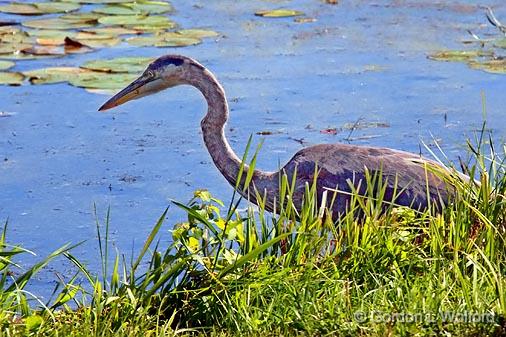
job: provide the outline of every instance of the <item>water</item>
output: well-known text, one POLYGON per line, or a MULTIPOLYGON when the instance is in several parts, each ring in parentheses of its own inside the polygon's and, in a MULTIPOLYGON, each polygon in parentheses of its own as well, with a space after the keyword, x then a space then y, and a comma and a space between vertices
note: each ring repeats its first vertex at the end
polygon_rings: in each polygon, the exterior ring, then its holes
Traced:
MULTIPOLYGON (((221 32, 226 37, 196 46, 180 49, 139 48, 125 45, 91 54, 29 62, 19 62, 14 70, 60 65, 76 66, 89 59, 123 56, 156 56, 168 53, 180 53, 196 58, 215 73, 227 91, 231 112, 227 135, 235 151, 242 154, 249 135, 269 130, 256 167, 275 170, 304 145, 345 141, 350 132, 343 130, 334 135, 320 133, 323 128, 338 128, 357 121, 389 123, 390 127, 357 130, 352 133, 353 143, 389 147, 419 153, 421 140, 430 144, 435 138, 452 160, 465 153, 464 142, 482 123, 482 91, 486 97, 488 122, 498 140, 505 136, 506 77, 473 70, 463 64, 430 61, 426 55, 439 49, 462 49, 460 40, 467 37, 466 28, 484 34, 493 32, 475 1, 344 1, 335 7, 318 1, 173 1, 177 12, 171 17, 184 28, 205 27, 221 32), (254 11, 280 7, 299 9, 318 20, 313 23, 296 23, 291 19, 267 19, 254 16, 254 11)), ((94 94, 63 84, 39 86, 0 87, 0 109, 14 114, 0 119, 0 220, 10 219, 9 238, 42 256, 68 242, 88 241, 74 252, 94 269, 98 266, 93 209, 95 204, 102 221, 109 206, 112 212, 111 235, 116 246, 125 253, 139 246, 171 199, 187 201, 195 189, 208 188, 215 197, 228 200, 233 190, 213 165, 201 138, 199 124, 207 106, 196 89, 184 87, 136 101, 104 114, 96 110, 108 97, 94 94)), ((163 240, 168 243, 170 227, 185 218, 172 206, 165 226, 163 240)), ((54 277, 50 268, 32 286, 35 292, 45 292, 54 277)), ((503 0, 492 0, 481 4, 493 6, 497 17, 506 21, 506 5, 503 0)), ((65 274, 69 264, 59 260, 52 268, 65 274)), ((255 144, 264 137, 255 135, 255 144)))

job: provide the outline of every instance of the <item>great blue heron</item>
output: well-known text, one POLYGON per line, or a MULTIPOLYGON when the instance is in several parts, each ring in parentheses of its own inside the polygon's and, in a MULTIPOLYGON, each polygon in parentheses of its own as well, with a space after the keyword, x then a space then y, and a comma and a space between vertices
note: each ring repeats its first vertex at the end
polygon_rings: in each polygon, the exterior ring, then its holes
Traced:
MULTIPOLYGON (((292 199, 296 209, 300 210, 306 185, 312 184, 317 169, 317 195, 321 201, 324 190, 338 191, 331 206, 333 217, 337 218, 348 210, 351 191, 366 193, 367 174, 380 174, 385 192, 383 197, 384 201, 421 210, 432 204, 442 205, 447 202, 451 193, 444 180, 438 174, 434 174, 433 169, 438 166, 435 162, 421 158, 417 155, 392 149, 341 144, 321 144, 301 149, 279 172, 266 172, 254 170, 250 184, 249 192, 241 192, 257 204, 255 190, 262 196, 267 196, 267 207, 271 212, 276 206, 275 201, 279 193, 280 176, 286 174, 289 182, 296 173, 296 184, 292 199)), ((231 148, 225 136, 224 127, 227 121, 229 112, 224 89, 213 74, 201 64, 188 57, 176 55, 167 55, 159 58, 150 64, 141 76, 105 103, 99 110, 103 111, 117 106, 131 100, 140 98, 179 85, 190 85, 199 89, 207 101, 208 111, 201 123, 205 144, 216 166, 228 182, 234 186, 241 167, 241 161, 231 148)), ((248 166, 243 166, 245 173, 249 170, 248 166)))

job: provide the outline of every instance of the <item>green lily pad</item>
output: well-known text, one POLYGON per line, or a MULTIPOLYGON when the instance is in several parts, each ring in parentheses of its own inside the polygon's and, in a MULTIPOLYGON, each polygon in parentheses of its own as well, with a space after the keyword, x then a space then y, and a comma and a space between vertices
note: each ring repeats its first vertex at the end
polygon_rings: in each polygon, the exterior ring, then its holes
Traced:
POLYGON ((29 48, 33 45, 27 44, 19 44, 15 43, 13 44, 9 43, 3 44, 5 43, 0 43, 0 54, 10 54, 15 53, 24 49, 29 48))
POLYGON ((165 29, 174 27, 175 23, 164 16, 149 16, 127 15, 118 15, 114 16, 106 16, 99 18, 98 22, 105 25, 113 25, 130 26, 135 27, 145 27, 157 29, 165 29))
POLYGON ((494 53, 480 50, 468 50, 464 51, 460 50, 449 50, 445 51, 440 51, 435 53, 428 56, 429 59, 440 61, 456 62, 467 61, 479 57, 486 56, 490 56, 494 53))
POLYGON ((70 31, 57 30, 43 29, 29 29, 25 31, 29 36, 39 38, 48 38, 46 39, 54 38, 56 39, 61 38, 62 40, 66 37, 68 37, 73 38, 76 34, 76 32, 70 31))
POLYGON ((32 20, 23 22, 22 25, 26 27, 39 29, 43 29, 62 30, 84 28, 92 27, 96 24, 87 21, 83 19, 82 21, 76 20, 69 20, 60 18, 56 17, 58 18, 53 18, 36 20, 32 20))
POLYGON ((91 72, 83 76, 78 76, 73 78, 69 80, 69 83, 74 86, 86 88, 91 89, 99 89, 103 90, 112 89, 121 89, 136 79, 138 75, 134 74, 124 73, 115 73, 95 72, 91 72))
POLYGON ((16 72, 0 72, 0 85, 21 85, 24 79, 24 78, 23 74, 16 72))
POLYGON ((173 10, 172 6, 169 3, 156 1, 140 1, 138 2, 121 4, 113 5, 106 6, 94 9, 93 12, 108 15, 135 15, 150 14, 150 15, 167 13, 173 10))
POLYGON ((94 13, 88 12, 80 12, 76 13, 72 13, 61 15, 60 18, 67 21, 76 22, 80 22, 91 23, 95 24, 98 23, 98 19, 103 16, 102 15, 94 13))
POLYGON ((8 61, 4 61, 0 60, 0 70, 6 70, 14 66, 15 64, 14 62, 8 61))
POLYGON ((0 35, 0 39, 1 43, 12 43, 16 44, 27 43, 31 43, 32 39, 25 32, 21 31, 11 34, 4 34, 0 35))
POLYGON ((37 37, 36 42, 40 45, 51 45, 55 46, 60 45, 64 45, 67 38, 70 38, 86 46, 94 48, 110 47, 118 44, 122 41, 115 37, 110 35, 89 33, 90 32, 70 32, 60 31, 60 34, 52 34, 48 37, 37 37))
POLYGON ((89 61, 82 65, 82 68, 96 71, 112 73, 131 73, 136 74, 140 73, 146 69, 147 65, 153 61, 153 58, 141 57, 122 57, 120 58, 111 59, 103 60, 97 60, 89 61))
POLYGON ((120 27, 101 27, 97 28, 90 28, 84 29, 81 31, 97 34, 102 34, 115 36, 124 35, 138 35, 142 33, 141 31, 136 30, 128 28, 120 27))
POLYGON ((12 3, 5 5, 0 6, 0 12, 23 15, 40 15, 45 14, 64 13, 74 11, 79 9, 81 5, 72 3, 50 2, 45 3, 12 3))
POLYGON ((478 69, 487 72, 497 74, 506 74, 506 60, 504 59, 499 59, 497 60, 490 60, 481 62, 473 61, 468 63, 470 67, 474 69, 478 69))
POLYGON ((181 30, 178 30, 177 33, 185 37, 196 38, 202 38, 215 37, 220 35, 216 32, 211 30, 199 29, 185 29, 181 30))
POLYGON ((299 16, 304 15, 304 12, 299 11, 295 10, 285 9, 276 9, 274 10, 259 11, 255 12, 256 17, 257 16, 268 17, 275 18, 284 17, 288 17, 299 16))
POLYGON ((164 35, 143 36, 139 37, 133 37, 126 40, 126 42, 132 45, 139 46, 169 47, 183 47, 198 44, 202 42, 200 39, 188 37, 180 36, 177 34, 172 33, 168 33, 164 35))
POLYGON ((28 71, 23 72, 24 76, 26 76, 32 84, 48 84, 64 82, 68 82, 72 78, 90 72, 89 70, 73 67, 52 67, 48 68, 39 69, 28 71))
POLYGON ((87 4, 109 4, 124 3, 128 3, 132 1, 130 0, 61 0, 64 2, 76 3, 87 4))

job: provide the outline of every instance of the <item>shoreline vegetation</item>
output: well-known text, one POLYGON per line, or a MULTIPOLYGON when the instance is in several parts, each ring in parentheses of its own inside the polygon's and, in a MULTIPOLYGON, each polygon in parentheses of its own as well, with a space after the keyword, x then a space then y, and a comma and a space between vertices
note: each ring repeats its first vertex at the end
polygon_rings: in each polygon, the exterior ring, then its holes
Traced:
POLYGON ((21 247, 9 244, 6 224, 0 237, 0 327, 0 336, 159 336, 192 335, 232 336, 325 335, 358 336, 412 335, 502 336, 506 334, 506 221, 504 144, 494 144, 484 122, 481 132, 468 145, 468 158, 460 161, 462 171, 477 180, 466 181, 451 168, 443 173, 456 188, 455 200, 439 214, 430 211, 419 212, 403 207, 389 207, 385 212, 381 205, 381 190, 367 196, 354 195, 352 206, 365 215, 359 221, 350 213, 334 223, 329 215, 317 207, 314 188, 307 186, 303 208, 298 215, 289 202, 292 181, 282 180, 279 199, 287 201, 276 215, 270 215, 261 207, 250 207, 244 212, 237 211, 240 199, 235 192, 227 206, 204 190, 199 190, 187 204, 172 202, 187 213, 186 221, 175 225, 169 234, 159 232, 168 210, 162 214, 137 256, 126 256, 111 249, 108 236, 109 212, 103 225, 97 221, 98 249, 102 263, 101 275, 93 275, 72 251, 73 246, 65 245, 28 269, 15 264, 16 255, 31 253, 21 247), (24 289, 31 278, 56 258, 65 258, 75 266, 75 273, 60 279, 51 299, 45 303, 24 289), (162 249, 157 238, 172 235, 172 245, 162 249))

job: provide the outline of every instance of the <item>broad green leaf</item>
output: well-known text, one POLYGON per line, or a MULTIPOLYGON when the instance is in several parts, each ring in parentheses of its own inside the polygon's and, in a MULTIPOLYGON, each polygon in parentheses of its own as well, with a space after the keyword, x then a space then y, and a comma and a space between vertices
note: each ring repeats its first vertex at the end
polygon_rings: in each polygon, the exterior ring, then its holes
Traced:
POLYGON ((98 14, 89 12, 80 12, 76 13, 72 13, 59 16, 63 20, 75 22, 81 22, 97 24, 98 20, 102 16, 98 14))
POLYGON ((128 3, 132 1, 133 0, 61 0, 64 2, 76 3, 87 4, 107 4, 124 3, 128 3))
POLYGON ((485 56, 489 56, 493 53, 480 50, 468 50, 464 51, 460 50, 448 50, 446 51, 440 51, 429 55, 428 58, 433 60, 454 62, 467 61, 478 57, 485 56))
POLYGON ((8 43, 0 43, 0 54, 11 54, 19 51, 25 49, 30 48, 33 46, 29 44, 8 43))
POLYGON ((21 85, 24 79, 24 78, 23 74, 16 72, 0 72, 0 85, 6 85, 4 84, 11 85, 21 85))
POLYGON ((33 84, 48 84, 52 83, 67 82, 72 78, 91 71, 74 67, 51 67, 49 68, 45 68, 22 72, 29 80, 33 84))
POLYGON ((116 73, 94 72, 90 72, 90 73, 70 79, 69 83, 74 86, 87 88, 92 89, 120 89, 124 87, 130 83, 138 77, 134 74, 122 73, 116 73))
POLYGON ((499 59, 495 60, 489 60, 481 62, 473 61, 472 61, 468 63, 471 68, 476 69, 482 70, 486 72, 497 74, 506 74, 506 60, 504 59, 499 59))
POLYGON ((62 13, 74 11, 80 8, 80 4, 64 3, 59 2, 27 3, 19 3, 16 2, 0 6, 0 12, 23 15, 38 15, 47 14, 62 13))
POLYGON ((102 34, 115 36, 124 35, 137 35, 143 32, 137 30, 121 27, 101 27, 97 28, 90 28, 84 29, 81 31, 86 32, 98 34, 102 34))
POLYGON ((115 16, 105 16, 98 19, 98 22, 105 25, 117 25, 139 27, 146 27, 155 29, 170 28, 174 27, 176 24, 164 16, 151 16, 129 15, 117 15, 115 16))
POLYGON ((255 12, 255 16, 270 17, 274 18, 283 17, 288 17, 299 16, 304 15, 304 12, 299 11, 295 10, 285 9, 277 9, 273 10, 259 11, 255 12))
POLYGON ((10 68, 14 66, 15 64, 14 62, 8 61, 4 61, 0 60, 0 70, 5 70, 10 68))
POLYGON ((185 29, 183 30, 178 30, 177 33, 185 37, 196 38, 200 38, 215 37, 219 35, 217 32, 211 30, 197 29, 185 29))
POLYGON ((87 21, 83 19, 82 21, 76 20, 69 20, 56 17, 56 18, 43 19, 37 20, 24 21, 22 24, 23 26, 31 28, 42 29, 63 30, 72 29, 85 28, 94 26, 95 24, 87 21))
POLYGON ((139 2, 111 5, 97 8, 93 10, 93 12, 102 14, 111 15, 130 15, 149 14, 153 15, 166 13, 172 11, 172 6, 168 3, 156 1, 137 1, 139 2))
POLYGON ((141 57, 127 57, 123 58, 119 58, 104 60, 97 60, 89 61, 82 65, 81 68, 92 70, 104 72, 119 73, 131 73, 136 74, 140 73, 146 69, 147 65, 153 61, 153 58, 141 57))
POLYGON ((147 36, 135 37, 127 39, 126 42, 132 45, 139 46, 144 46, 167 47, 181 47, 199 44, 199 43, 203 42, 200 39, 181 36, 176 36, 172 34, 170 35, 159 35, 147 36))
POLYGON ((36 332, 44 322, 44 320, 41 316, 37 315, 32 315, 25 318, 24 322, 27 330, 31 332, 36 332))

